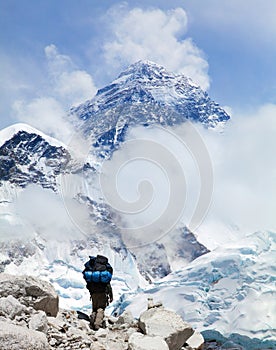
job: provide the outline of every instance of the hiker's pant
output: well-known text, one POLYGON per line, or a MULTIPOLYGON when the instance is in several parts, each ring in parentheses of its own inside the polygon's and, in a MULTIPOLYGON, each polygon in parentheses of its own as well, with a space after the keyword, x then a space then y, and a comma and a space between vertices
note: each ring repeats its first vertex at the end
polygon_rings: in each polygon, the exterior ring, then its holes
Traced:
POLYGON ((94 323, 94 327, 97 329, 103 325, 104 313, 104 311, 107 305, 107 297, 105 293, 92 293, 92 311, 93 309, 92 316, 92 322, 94 323))

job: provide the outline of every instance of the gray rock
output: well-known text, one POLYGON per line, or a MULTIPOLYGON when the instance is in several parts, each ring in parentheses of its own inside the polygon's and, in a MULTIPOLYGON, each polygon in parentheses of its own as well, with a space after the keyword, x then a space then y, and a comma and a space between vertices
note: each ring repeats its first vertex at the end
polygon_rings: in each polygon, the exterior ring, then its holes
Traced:
POLYGON ((36 310, 40 310, 45 311, 46 314, 50 316, 56 316, 58 312, 58 296, 51 284, 47 282, 31 276, 17 276, 1 273, 0 276, 0 297, 8 297, 6 296, 11 295, 15 298, 22 304, 32 307, 36 310))
POLYGON ((169 348, 167 344, 162 337, 158 336, 150 336, 135 332, 130 336, 129 341, 129 350, 169 350, 169 348))
POLYGON ((113 316, 109 316, 108 319, 108 323, 111 324, 115 324, 118 320, 118 318, 113 316))
POLYGON ((56 339, 52 338, 49 342, 50 347, 51 346, 55 346, 57 343, 56 339))
POLYGON ((117 324, 122 324, 133 325, 135 322, 135 320, 131 312, 129 311, 125 311, 118 317, 117 324))
POLYGON ((78 325, 78 329, 79 329, 87 333, 91 331, 90 326, 89 328, 89 323, 87 321, 79 320, 78 325))
POLYGON ((57 333, 52 332, 51 334, 51 338, 56 340, 59 344, 60 343, 67 340, 67 335, 63 333, 59 333, 55 332, 57 333))
POLYGON ((132 327, 131 327, 127 329, 126 332, 126 340, 128 340, 133 333, 137 332, 137 329, 132 327))
POLYGON ((118 318, 107 317, 107 328, 94 331, 90 329, 89 322, 79 319, 76 311, 60 310, 57 314, 58 300, 57 295, 49 283, 27 276, 15 276, 0 274, 0 350, 47 350, 51 349, 68 350, 104 350, 108 349, 117 350, 177 350, 181 349, 201 350, 202 338, 200 334, 191 337, 193 330, 178 315, 171 311, 165 310, 161 303, 150 303, 151 308, 140 316, 139 325, 145 334, 139 333, 138 323, 130 312, 125 312, 118 318), (56 317, 45 315, 47 311, 56 317), (36 310, 40 304, 42 310, 36 310), (50 305, 46 306, 47 300, 50 305))
POLYGON ((0 339, 1 349, 10 350, 49 350, 50 348, 45 334, 23 327, 15 325, 9 322, 0 321, 0 339))
POLYGON ((161 301, 154 302, 152 297, 151 297, 149 298, 148 299, 148 309, 156 307, 163 307, 163 305, 161 301))
POLYGON ((100 344, 96 342, 92 344, 91 343, 90 350, 106 350, 106 347, 102 344, 100 344))
POLYGON ((19 316, 25 313, 28 313, 28 311, 27 307, 23 305, 16 299, 11 295, 6 296, 8 297, 4 297, 0 298, 0 315, 8 318, 13 319, 17 316, 19 316))
POLYGON ((49 326, 50 326, 55 329, 61 331, 62 329, 66 329, 67 327, 66 323, 61 313, 57 313, 59 314, 55 317, 48 317, 48 322, 49 326))
POLYGON ((181 317, 172 311, 161 308, 152 308, 147 310, 140 315, 139 322, 139 326, 143 333, 147 335, 154 336, 159 336, 163 337, 168 345, 170 350, 180 350, 181 348, 187 340, 195 332, 189 324, 184 322, 181 317))
POLYGON ((108 334, 108 330, 106 329, 101 328, 96 332, 96 336, 99 338, 106 338, 108 334))
POLYGON ((29 322, 29 328, 31 329, 45 333, 46 333, 48 329, 48 324, 47 326, 48 321, 46 315, 43 311, 38 311, 38 312, 32 315, 29 322))

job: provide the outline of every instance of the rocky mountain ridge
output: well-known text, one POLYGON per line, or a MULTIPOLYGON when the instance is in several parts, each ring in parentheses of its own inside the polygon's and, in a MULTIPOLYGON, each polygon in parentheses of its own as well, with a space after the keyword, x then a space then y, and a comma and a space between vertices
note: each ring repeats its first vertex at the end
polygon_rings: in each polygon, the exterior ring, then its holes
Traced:
POLYGON ((15 124, 14 126, 4 129, 0 138, 0 186, 5 182, 21 187, 25 187, 30 184, 37 184, 45 188, 49 188, 53 190, 57 190, 57 176, 64 172, 67 165, 72 157, 63 145, 56 140, 45 135, 35 129, 23 124, 15 124))
POLYGON ((164 67, 149 61, 140 61, 130 66, 123 72, 110 84, 99 90, 94 98, 76 107, 71 109, 71 115, 77 116, 76 126, 80 128, 85 135, 90 137, 95 147, 103 148, 109 151, 114 149, 124 140, 127 130, 132 126, 142 125, 146 127, 155 124, 165 126, 178 125, 188 120, 202 124, 207 128, 218 128, 224 125, 226 121, 230 119, 229 115, 202 90, 184 75, 177 75, 167 71, 164 67))

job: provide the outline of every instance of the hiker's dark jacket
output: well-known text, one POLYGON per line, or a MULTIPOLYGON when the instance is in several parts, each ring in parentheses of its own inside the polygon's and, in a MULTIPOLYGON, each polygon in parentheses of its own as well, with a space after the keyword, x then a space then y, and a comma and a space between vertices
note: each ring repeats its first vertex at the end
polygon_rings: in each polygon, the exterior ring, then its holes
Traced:
POLYGON ((110 303, 113 299, 113 293, 112 288, 110 283, 105 284, 101 283, 88 282, 86 286, 89 291, 91 295, 95 293, 104 293, 109 297, 110 303))

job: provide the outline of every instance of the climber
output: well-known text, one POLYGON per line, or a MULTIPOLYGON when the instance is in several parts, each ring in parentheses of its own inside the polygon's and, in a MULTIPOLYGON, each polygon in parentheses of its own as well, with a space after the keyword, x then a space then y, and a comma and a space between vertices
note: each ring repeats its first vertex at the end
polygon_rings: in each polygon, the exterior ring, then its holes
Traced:
POLYGON ((104 320, 104 311, 107 306, 113 301, 113 295, 112 288, 110 283, 113 273, 113 269, 109 263, 107 257, 100 255, 95 256, 90 256, 90 260, 85 263, 85 268, 83 271, 83 276, 86 282, 86 288, 89 290, 92 302, 92 313, 90 317, 90 324, 92 329, 97 330, 101 327, 105 327, 104 320))

